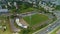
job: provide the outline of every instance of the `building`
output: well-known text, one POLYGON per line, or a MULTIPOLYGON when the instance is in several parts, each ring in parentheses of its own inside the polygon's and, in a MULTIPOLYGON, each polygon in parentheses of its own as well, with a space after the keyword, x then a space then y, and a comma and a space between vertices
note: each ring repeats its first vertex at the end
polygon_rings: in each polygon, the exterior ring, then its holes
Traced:
POLYGON ((9 13, 8 9, 0 9, 0 15, 5 14, 3 15, 8 15, 9 13))
POLYGON ((2 9, 2 6, 0 4, 0 9, 2 9))
POLYGON ((60 5, 60 0, 41 0, 46 2, 48 2, 46 3, 51 2, 53 4, 60 5))
POLYGON ((23 28, 27 28, 27 26, 19 22, 19 18, 15 18, 17 19, 15 20, 17 25, 23 28))
POLYGON ((8 11, 8 9, 0 9, 0 13, 7 13, 8 11))

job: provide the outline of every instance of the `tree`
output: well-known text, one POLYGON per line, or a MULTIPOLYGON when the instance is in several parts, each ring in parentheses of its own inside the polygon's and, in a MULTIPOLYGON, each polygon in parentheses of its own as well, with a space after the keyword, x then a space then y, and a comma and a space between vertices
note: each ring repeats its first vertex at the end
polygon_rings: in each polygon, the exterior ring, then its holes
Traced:
POLYGON ((31 31, 28 29, 23 29, 22 32, 22 34, 27 34, 31 31))

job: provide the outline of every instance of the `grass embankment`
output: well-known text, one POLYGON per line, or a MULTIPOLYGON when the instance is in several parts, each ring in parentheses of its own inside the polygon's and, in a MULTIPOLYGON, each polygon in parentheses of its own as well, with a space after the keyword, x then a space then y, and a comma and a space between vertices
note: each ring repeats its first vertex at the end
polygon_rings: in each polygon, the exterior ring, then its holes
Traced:
POLYGON ((57 32, 60 28, 59 26, 52 32, 50 33, 53 34, 57 34, 57 32))
POLYGON ((6 30, 4 31, 2 27, 0 30, 0 34, 12 34, 9 23, 8 19, 4 16, 0 16, 0 26, 4 27, 5 26, 6 26, 6 30))

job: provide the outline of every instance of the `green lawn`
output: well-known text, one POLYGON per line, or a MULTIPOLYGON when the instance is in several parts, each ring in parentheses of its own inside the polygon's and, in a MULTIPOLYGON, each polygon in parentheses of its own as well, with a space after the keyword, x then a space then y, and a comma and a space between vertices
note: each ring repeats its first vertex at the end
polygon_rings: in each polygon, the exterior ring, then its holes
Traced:
POLYGON ((49 19, 48 18, 46 15, 40 14, 37 14, 33 15, 31 17, 29 16, 24 17, 23 19, 31 26, 33 26, 34 25, 45 21, 49 19))
POLYGON ((0 29, 0 34, 12 34, 9 24, 9 22, 7 18, 3 16, 0 16, 0 26, 2 26, 2 27, 6 26, 7 27, 6 31, 3 31, 3 28, 0 29), (3 26, 3 25, 4 25, 5 26, 3 26))
POLYGON ((12 9, 11 8, 10 13, 15 13, 13 12, 22 13, 31 12, 38 9, 34 8, 28 8, 26 9, 21 9, 23 10, 19 9, 20 10, 12 9))
POLYGON ((29 12, 36 10, 35 8, 26 8, 28 9, 19 10, 20 13, 24 13, 29 12))
POLYGON ((58 28, 54 30, 51 34, 56 34, 56 33, 60 28, 59 26, 58 28))

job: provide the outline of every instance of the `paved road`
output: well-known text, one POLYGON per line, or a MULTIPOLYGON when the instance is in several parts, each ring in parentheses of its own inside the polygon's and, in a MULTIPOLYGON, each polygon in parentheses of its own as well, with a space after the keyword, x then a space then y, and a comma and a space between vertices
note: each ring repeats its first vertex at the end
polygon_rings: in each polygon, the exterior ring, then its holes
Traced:
POLYGON ((10 19, 10 25, 13 32, 17 32, 21 29, 16 28, 16 26, 14 24, 14 19, 10 19))
POLYGON ((56 15, 58 19, 56 19, 58 20, 54 22, 56 23, 54 23, 42 30, 38 32, 35 32, 35 34, 47 34, 53 30, 55 28, 60 25, 60 11, 54 12, 56 15))
POLYGON ((30 16, 36 14, 43 14, 47 16, 51 19, 55 17, 50 14, 47 14, 36 12, 33 11, 33 12, 26 13, 18 14, 18 16, 23 16, 21 17, 30 16))
POLYGON ((31 12, 27 13, 23 13, 18 15, 23 17, 27 16, 30 16, 38 13, 36 12, 31 12))

